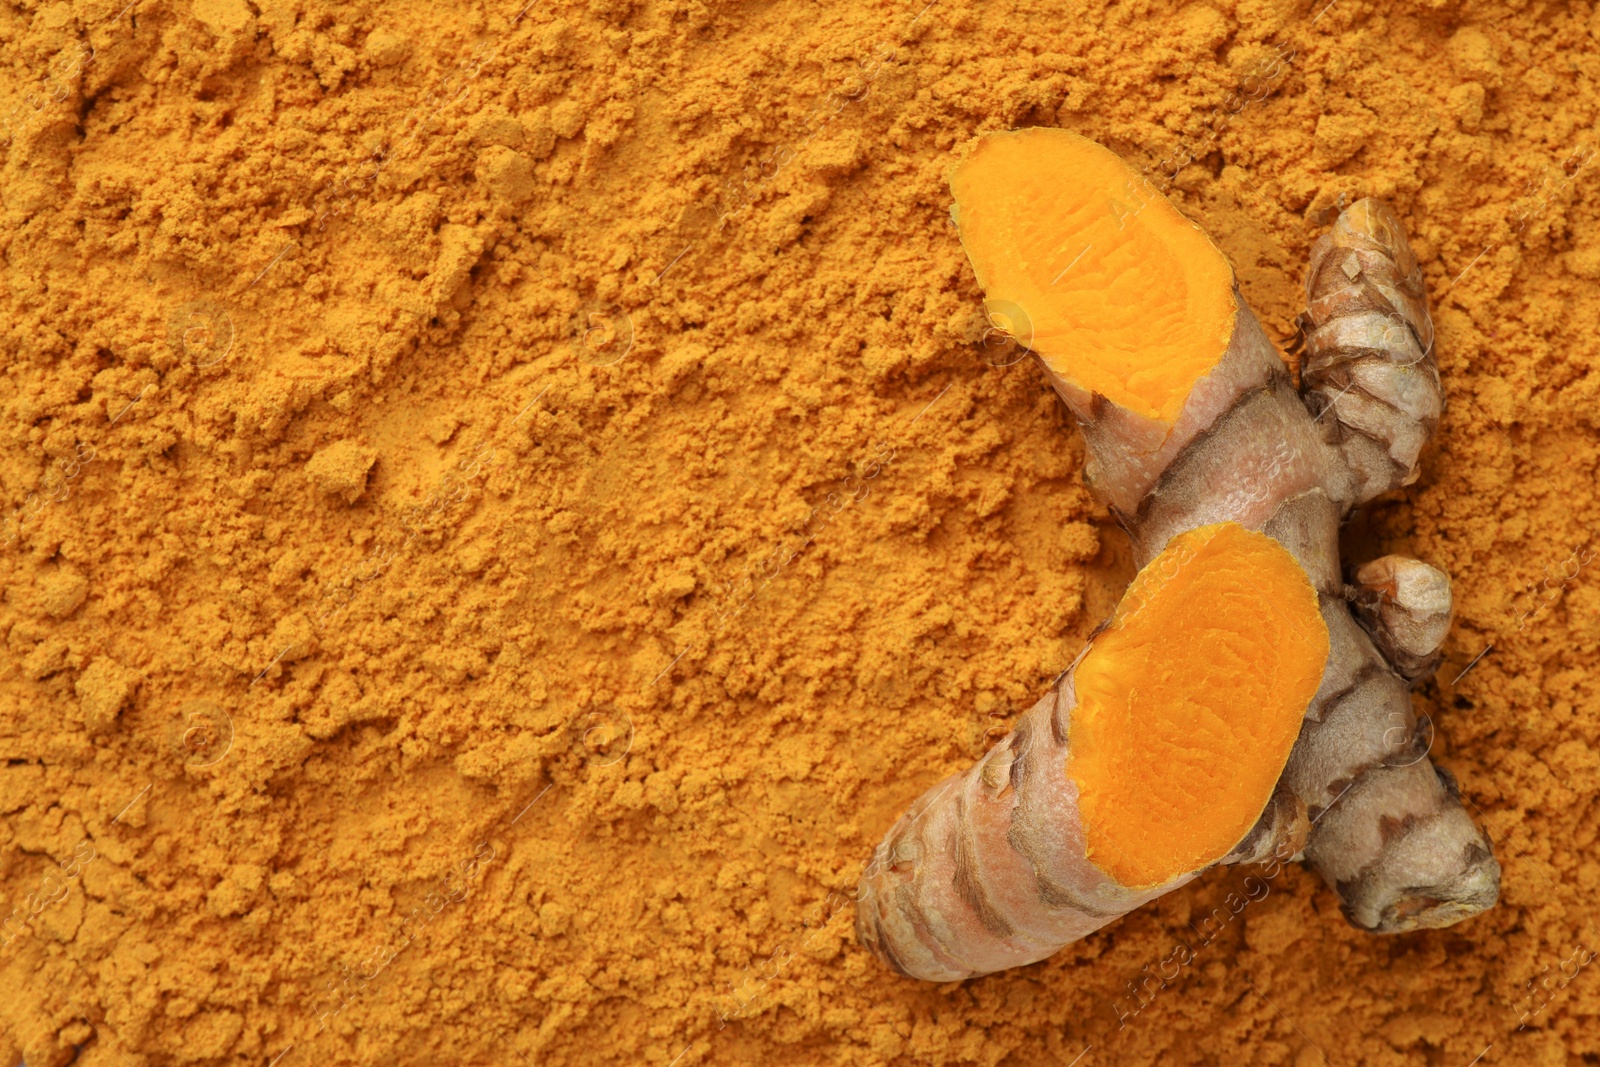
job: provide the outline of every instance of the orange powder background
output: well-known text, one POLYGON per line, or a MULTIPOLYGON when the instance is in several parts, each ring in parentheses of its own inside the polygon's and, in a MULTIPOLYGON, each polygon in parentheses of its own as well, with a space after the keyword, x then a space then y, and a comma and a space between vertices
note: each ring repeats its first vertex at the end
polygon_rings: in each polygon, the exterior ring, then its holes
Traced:
POLYGON ((1583 1064, 1600 1057, 1596 906, 1600 768, 1594 323, 1600 318, 1599 21, 1589 3, 975 3, 325 3, 318 0, 62 0, 0 13, 0 252, 2 256, 0 758, 0 1064, 90 1064, 1295 1064, 1583 1064), (1173 946, 1240 887, 1245 871, 1219 870, 1043 963, 954 986, 895 978, 855 944, 848 894, 871 847, 914 795, 968 762, 1069 661, 1129 578, 1121 536, 1081 487, 1082 444, 1035 368, 984 345, 980 294, 947 218, 946 166, 976 132, 1060 124, 1175 178, 1173 200, 1219 241, 1271 335, 1290 341, 1307 249, 1344 197, 1385 196, 1410 228, 1432 290, 1449 407, 1419 484, 1367 511, 1348 531, 1352 556, 1406 551, 1450 571, 1459 602, 1446 665, 1417 697, 1506 867, 1501 905, 1456 929, 1377 939, 1349 928, 1314 875, 1291 867, 1181 965, 1173 946))

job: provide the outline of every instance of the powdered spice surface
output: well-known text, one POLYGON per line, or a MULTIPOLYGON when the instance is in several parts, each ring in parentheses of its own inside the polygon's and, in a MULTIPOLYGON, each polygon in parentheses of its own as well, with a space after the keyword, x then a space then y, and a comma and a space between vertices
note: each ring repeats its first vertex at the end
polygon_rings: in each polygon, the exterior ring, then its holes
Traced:
POLYGON ((0 346, 0 641, 0 1064, 629 1064, 1580 1064, 1600 1059, 1600 860, 1600 609, 1595 322, 1600 320, 1600 21, 1591 2, 1035 3, 334 4, 311 0, 60 0, 0 12, 0 346), (1343 202, 1383 196, 1408 226, 1432 291, 1448 408, 1419 483, 1370 507, 1347 529, 1347 560, 1403 551, 1451 572, 1459 613, 1444 668, 1416 696, 1437 727, 1432 756, 1455 773, 1506 869, 1500 906, 1457 928, 1378 939, 1346 926, 1329 891, 1300 867, 1217 871, 1040 964, 954 986, 927 986, 889 974, 854 943, 850 894, 870 848, 913 796, 974 759, 1071 659, 1128 581, 1126 543, 1082 487, 1082 445, 1036 368, 993 334, 949 217, 948 165, 978 132, 1059 125, 1103 143, 1148 172, 1227 252, 1270 335, 1289 347, 1308 247, 1343 202))

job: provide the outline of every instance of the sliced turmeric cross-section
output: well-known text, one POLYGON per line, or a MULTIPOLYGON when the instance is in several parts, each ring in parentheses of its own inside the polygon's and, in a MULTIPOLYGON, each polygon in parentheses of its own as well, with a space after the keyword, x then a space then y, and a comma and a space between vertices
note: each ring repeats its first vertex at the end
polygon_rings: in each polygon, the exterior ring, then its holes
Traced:
POLYGON ((1194 385, 1219 363, 1233 334, 1236 309, 1231 267, 1210 239, 1114 153, 1092 141, 1064 130, 1036 128, 983 137, 951 176, 959 234, 996 320, 1041 356, 1056 374, 1135 413, 1173 423, 1194 385))
POLYGON ((1071 719, 1071 751, 1065 771, 1077 782, 1091 862, 1125 886, 1155 886, 1220 860, 1245 837, 1265 809, 1300 730, 1302 717, 1322 678, 1330 644, 1315 591, 1301 566, 1279 542, 1233 523, 1219 523, 1180 534, 1136 576, 1105 632, 1098 636, 1075 672, 1077 703, 1071 719))

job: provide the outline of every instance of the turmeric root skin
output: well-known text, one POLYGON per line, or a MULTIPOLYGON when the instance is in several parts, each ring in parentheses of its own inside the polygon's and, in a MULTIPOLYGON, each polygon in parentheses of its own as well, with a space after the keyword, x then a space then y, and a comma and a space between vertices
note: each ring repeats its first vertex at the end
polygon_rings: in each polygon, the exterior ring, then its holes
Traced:
POLYGON ((1448 578, 1443 572, 1420 561, 1391 555, 1361 565, 1354 573, 1353 606, 1357 616, 1387 660, 1401 676, 1412 683, 1431 675, 1439 662, 1452 617, 1453 601, 1448 578))
POLYGON ((1370 769, 1348 787, 1344 800, 1325 812, 1306 851, 1306 859, 1337 888, 1344 916, 1354 925, 1375 933, 1398 933, 1450 926, 1492 907, 1498 898, 1500 869, 1485 838, 1461 806, 1455 778, 1420 754, 1410 762, 1370 769))
POLYGON ((1352 506, 1417 480, 1420 450, 1435 429, 1443 408, 1443 392, 1433 354, 1434 336, 1422 274, 1399 221, 1385 204, 1366 198, 1341 213, 1332 230, 1313 245, 1307 282, 1308 311, 1300 318, 1306 341, 1303 381, 1307 405, 1327 428, 1330 444, 1339 449, 1355 479, 1352 506))

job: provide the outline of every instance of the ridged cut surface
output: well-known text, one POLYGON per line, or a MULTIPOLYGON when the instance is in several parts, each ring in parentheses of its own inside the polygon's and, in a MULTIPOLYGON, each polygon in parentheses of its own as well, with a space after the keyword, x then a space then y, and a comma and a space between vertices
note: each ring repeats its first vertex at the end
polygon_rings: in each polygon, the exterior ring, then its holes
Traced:
POLYGON ((1126 886, 1151 886, 1214 862, 1243 838, 1260 815, 1282 771, 1324 670, 1330 644, 1311 582, 1286 549, 1268 536, 1223 522, 1181 535, 1140 573, 1076 673, 1079 708, 1074 712, 1068 773, 1079 785, 1092 862, 1126 886))
POLYGON ((958 227, 996 323, 1038 352, 1057 373, 1131 411, 1167 422, 1174 420, 1193 386, 1220 361, 1232 332, 1235 313, 1232 269, 1211 240, 1109 149, 1068 131, 1040 128, 991 135, 983 139, 952 175, 958 227))

